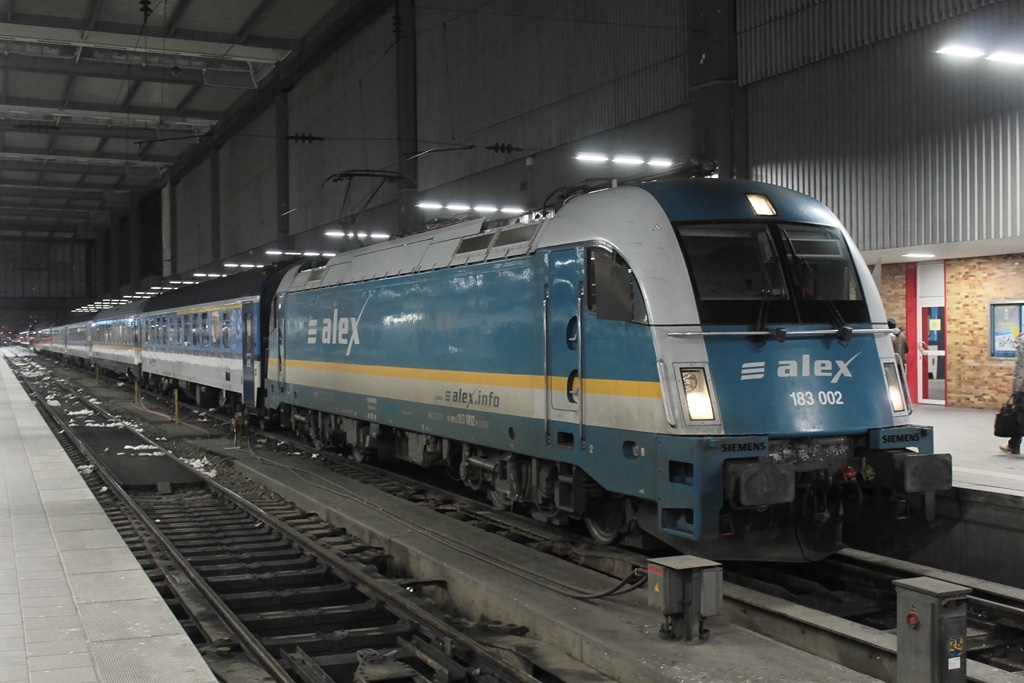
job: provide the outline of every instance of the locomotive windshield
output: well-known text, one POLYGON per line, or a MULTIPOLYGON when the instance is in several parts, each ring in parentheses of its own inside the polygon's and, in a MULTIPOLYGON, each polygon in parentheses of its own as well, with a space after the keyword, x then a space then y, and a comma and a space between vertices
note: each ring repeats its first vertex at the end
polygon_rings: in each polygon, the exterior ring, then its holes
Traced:
POLYGON ((702 323, 750 325, 812 323, 835 325, 869 322, 867 307, 852 258, 841 232, 830 226, 778 223, 727 223, 723 224, 676 224, 675 228, 687 263, 702 323))

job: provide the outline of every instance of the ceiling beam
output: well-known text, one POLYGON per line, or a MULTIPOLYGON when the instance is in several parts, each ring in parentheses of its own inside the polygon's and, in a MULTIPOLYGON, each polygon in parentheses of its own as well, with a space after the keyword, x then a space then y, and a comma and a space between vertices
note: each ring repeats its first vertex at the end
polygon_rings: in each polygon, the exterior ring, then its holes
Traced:
POLYGON ((274 49, 241 45, 235 35, 223 34, 216 40, 198 40, 167 36, 154 36, 152 41, 148 30, 141 32, 134 26, 130 32, 111 32, 95 28, 62 28, 54 25, 56 17, 48 17, 37 25, 22 23, 0 23, 0 39, 25 43, 47 45, 57 45, 125 52, 133 54, 156 54, 172 56, 178 58, 195 58, 213 60, 221 62, 238 62, 274 65, 286 56, 290 49, 274 49))
POLYGON ((297 49, 301 46, 301 40, 290 38, 252 34, 247 35, 241 40, 235 35, 222 32, 191 29, 176 29, 172 32, 165 27, 154 24, 147 24, 140 32, 141 22, 137 24, 88 20, 84 21, 73 17, 60 17, 52 15, 34 15, 26 13, 8 14, 7 23, 12 25, 39 26, 68 29, 80 32, 89 32, 96 31, 137 37, 141 35, 148 38, 165 39, 174 38, 199 42, 228 43, 239 42, 246 47, 261 48, 269 50, 290 51, 297 49))
POLYGON ((79 60, 63 57, 45 57, 5 52, 0 52, 0 68, 31 73, 44 73, 73 76, 87 76, 120 80, 197 85, 207 85, 248 89, 256 88, 253 74, 247 70, 205 69, 137 63, 121 63, 83 59, 79 60))
POLYGON ((76 198, 93 198, 99 195, 106 201, 116 200, 118 206, 127 206, 122 197, 129 195, 133 190, 113 187, 108 185, 83 182, 72 184, 41 180, 29 180, 3 179, 0 175, 0 193, 7 191, 50 198, 65 198, 76 199, 75 194, 80 196, 76 198))
MULTIPOLYGON (((194 112, 190 114, 185 110, 180 111, 174 107, 131 106, 127 112, 122 104, 109 104, 79 103, 74 106, 56 110, 52 101, 24 98, 7 98, 0 105, 0 118, 12 117, 41 120, 45 119, 54 120, 79 119, 86 123, 92 121, 99 125, 111 125, 144 129, 151 128, 185 131, 193 130, 206 131, 218 121, 220 115, 215 112, 194 112)), ((185 97, 192 97, 201 86, 196 86, 185 97)))
POLYGON ((126 168, 150 170, 158 174, 168 164, 164 162, 133 161, 130 165, 123 160, 111 160, 117 163, 95 163, 97 159, 90 157, 57 156, 49 157, 36 153, 17 154, 8 150, 0 151, 0 163, 4 170, 64 173, 76 173, 88 175, 122 177, 126 172, 126 168))

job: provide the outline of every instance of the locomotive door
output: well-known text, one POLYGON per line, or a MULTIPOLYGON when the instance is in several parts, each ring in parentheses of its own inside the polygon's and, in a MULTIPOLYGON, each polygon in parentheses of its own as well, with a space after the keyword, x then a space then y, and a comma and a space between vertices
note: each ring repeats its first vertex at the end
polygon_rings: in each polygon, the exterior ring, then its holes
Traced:
POLYGON ((254 303, 248 302, 242 305, 243 328, 242 333, 243 387, 243 404, 248 405, 255 405, 256 401, 255 381, 256 377, 255 362, 254 303))
POLYGON ((545 365, 548 420, 548 438, 550 443, 569 448, 583 445, 582 421, 583 417, 582 366, 583 333, 582 324, 583 249, 556 250, 549 254, 547 295, 545 301, 546 361, 545 365))

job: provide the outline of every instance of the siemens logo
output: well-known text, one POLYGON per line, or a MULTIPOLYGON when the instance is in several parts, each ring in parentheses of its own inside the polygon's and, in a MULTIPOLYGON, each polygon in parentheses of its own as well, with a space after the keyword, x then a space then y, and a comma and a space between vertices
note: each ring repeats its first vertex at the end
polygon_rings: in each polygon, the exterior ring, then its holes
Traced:
POLYGON ((726 443, 721 446, 721 451, 726 453, 731 452, 738 452, 761 451, 766 450, 766 444, 763 442, 757 441, 759 442, 726 443))
MULTIPOLYGON (((775 369, 776 376, 783 379, 805 377, 815 377, 830 378, 830 383, 835 384, 843 377, 852 378, 850 367, 854 360, 861 354, 859 353, 847 360, 814 359, 808 354, 804 354, 798 359, 779 360, 775 369)), ((767 370, 767 365, 765 361, 742 363, 740 380, 759 380, 764 378, 767 370)))
POLYGON ((882 444, 891 444, 914 443, 920 442, 922 437, 918 434, 891 434, 889 435, 883 435, 881 441, 882 444))

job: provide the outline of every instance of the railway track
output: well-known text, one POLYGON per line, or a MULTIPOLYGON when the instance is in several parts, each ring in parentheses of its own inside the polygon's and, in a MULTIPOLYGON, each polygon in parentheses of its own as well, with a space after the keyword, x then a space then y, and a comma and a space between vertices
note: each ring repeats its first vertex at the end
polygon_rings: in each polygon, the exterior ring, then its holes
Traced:
MULTIPOLYGON (((228 668, 210 662, 224 680, 331 681, 417 680, 486 681, 537 681, 534 672, 501 660, 449 623, 444 614, 416 595, 415 582, 385 577, 386 559, 380 552, 255 485, 237 482, 248 494, 244 496, 210 480, 195 478, 186 467, 174 486, 159 478, 124 486, 103 456, 113 448, 139 453, 145 447, 149 461, 166 460, 170 456, 133 427, 97 404, 60 385, 40 386, 44 377, 25 377, 21 378, 35 395, 99 499, 149 568, 187 617, 186 629, 204 650, 221 658, 243 649, 265 674, 256 675, 252 667, 238 661, 228 668)), ((560 680, 545 671, 543 680, 560 680)))
MULTIPOLYGON (((881 680, 895 681, 896 656, 894 579, 925 575, 972 587, 968 681, 1017 680, 1011 672, 1021 671, 1021 645, 1024 641, 1021 591, 929 569, 854 551, 844 551, 830 560, 812 565, 743 565, 727 567, 725 590, 727 620, 881 680)), ((557 529, 508 512, 496 510, 490 505, 391 471, 370 467, 314 450, 279 434, 252 437, 281 439, 276 445, 269 441, 263 446, 379 489, 395 496, 532 548, 549 552, 623 580, 647 563, 644 553, 597 547, 570 530, 557 529)), ((230 463, 210 454, 212 466, 228 468, 230 463)))

